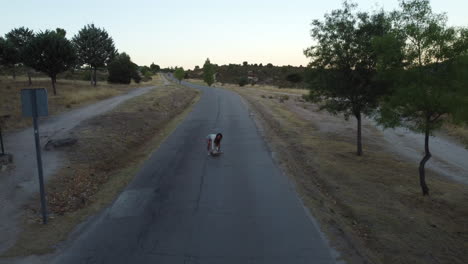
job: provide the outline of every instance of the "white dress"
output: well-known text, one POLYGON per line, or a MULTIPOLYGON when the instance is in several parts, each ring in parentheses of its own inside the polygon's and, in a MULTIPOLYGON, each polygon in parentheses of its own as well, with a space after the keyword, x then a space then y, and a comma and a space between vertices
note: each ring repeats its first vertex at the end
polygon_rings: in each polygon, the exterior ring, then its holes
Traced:
POLYGON ((215 149, 214 139, 215 141, 216 135, 217 134, 209 134, 206 138, 207 140, 211 140, 211 147, 210 152, 214 152, 218 150, 215 149))

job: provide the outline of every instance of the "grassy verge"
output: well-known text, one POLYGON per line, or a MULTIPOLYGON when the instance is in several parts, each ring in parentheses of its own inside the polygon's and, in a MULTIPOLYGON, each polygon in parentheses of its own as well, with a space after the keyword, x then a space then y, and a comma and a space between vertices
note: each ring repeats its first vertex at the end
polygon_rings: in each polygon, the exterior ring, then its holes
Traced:
POLYGON ((24 256, 34 254, 45 254, 53 251, 56 244, 66 238, 73 228, 90 216, 98 212, 109 204, 121 192, 134 176, 141 165, 168 135, 174 130, 177 125, 190 111, 192 106, 199 98, 197 90, 180 86, 170 85, 154 90, 142 96, 134 98, 119 106, 113 111, 89 120, 78 127, 78 143, 66 150, 71 165, 61 170, 47 185, 49 209, 52 213, 50 222, 47 226, 40 223, 38 201, 32 202, 24 219, 23 230, 16 244, 5 253, 3 257, 24 256))
POLYGON ((105 82, 98 83, 97 87, 91 86, 88 81, 68 80, 57 80, 57 96, 53 95, 49 78, 33 78, 33 86, 29 86, 26 77, 20 76, 15 80, 4 77, 0 78, 0 116, 5 115, 10 115, 3 127, 6 131, 26 127, 31 125, 31 118, 21 118, 21 102, 20 93, 21 89, 30 88, 47 88, 49 96, 49 113, 52 115, 68 110, 72 108, 81 106, 121 94, 125 93, 137 87, 156 85, 162 84, 162 81, 158 75, 154 75, 152 81, 138 84, 133 83, 129 85, 109 84, 105 82))
MULTIPOLYGON (((234 89, 246 98, 264 126, 267 139, 278 155, 280 163, 296 183, 297 189, 305 204, 319 221, 323 229, 332 240, 332 244, 340 250, 349 263, 468 263, 468 226, 465 221, 468 217, 468 192, 465 186, 447 180, 432 172, 427 173, 432 192, 430 197, 422 197, 418 186, 417 164, 403 162, 398 158, 386 153, 378 145, 368 144, 364 157, 356 157, 354 137, 339 137, 319 132, 313 122, 308 121, 289 107, 291 101, 280 103, 279 97, 273 93, 264 96, 264 91, 253 91, 241 88, 234 89)), ((374 134, 375 140, 379 140, 378 136, 374 134)))
POLYGON ((194 84, 201 85, 205 85, 205 86, 207 85, 203 80, 199 79, 185 79, 184 81, 194 84))

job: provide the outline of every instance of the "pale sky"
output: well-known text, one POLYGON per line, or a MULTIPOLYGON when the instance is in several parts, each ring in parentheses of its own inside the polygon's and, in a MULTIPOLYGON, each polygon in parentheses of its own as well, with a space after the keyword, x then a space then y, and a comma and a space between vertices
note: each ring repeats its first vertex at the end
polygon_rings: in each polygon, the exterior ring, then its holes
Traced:
MULTIPOLYGON (((18 1, 0 0, 0 36, 16 27, 25 26, 37 31, 60 27, 65 29, 69 39, 85 25, 91 23, 106 29, 113 38, 119 51, 128 53, 134 62, 140 65, 148 65, 154 62, 162 67, 179 66, 192 69, 196 64, 201 66, 208 56, 213 63, 222 64, 247 62, 251 63, 272 63, 276 65, 305 65, 309 62, 302 51, 313 43, 310 37, 310 22, 314 19, 321 19, 325 13, 341 7, 341 0, 290 0, 286 1, 272 0, 268 1, 256 0, 201 0, 195 1, 181 0, 175 1, 145 0, 81 0, 77 1, 59 0, 24 0, 18 1)), ((468 26, 468 0, 431 0, 434 12, 446 12, 451 26, 468 26)), ((398 5, 398 0, 355 0, 361 10, 371 10, 383 6, 386 11, 395 9, 398 5)))

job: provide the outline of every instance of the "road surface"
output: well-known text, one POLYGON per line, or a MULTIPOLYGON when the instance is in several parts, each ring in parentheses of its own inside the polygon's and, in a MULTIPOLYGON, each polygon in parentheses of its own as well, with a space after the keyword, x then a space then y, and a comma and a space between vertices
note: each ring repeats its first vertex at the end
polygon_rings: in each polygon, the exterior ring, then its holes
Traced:
POLYGON ((246 106, 237 94, 225 90, 195 85, 190 85, 203 91, 203 95, 190 114, 152 155, 135 178, 111 206, 80 227, 50 263, 118 263, 199 264, 280 263, 284 264, 307 263, 335 263, 335 259, 318 229, 298 198, 287 177, 280 172, 262 138, 259 134, 246 106), (205 138, 209 133, 223 132, 222 149, 225 153, 218 157, 207 156, 205 138))

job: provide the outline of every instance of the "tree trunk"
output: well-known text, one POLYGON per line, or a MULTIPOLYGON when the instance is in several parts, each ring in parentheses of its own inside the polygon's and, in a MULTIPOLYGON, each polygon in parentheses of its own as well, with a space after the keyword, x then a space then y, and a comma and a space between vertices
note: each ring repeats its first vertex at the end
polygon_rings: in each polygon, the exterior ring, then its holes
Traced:
POLYGON ((31 86, 32 85, 31 72, 29 71, 27 72, 28 78, 28 85, 31 86))
POLYGON ((425 173, 425 165, 427 161, 431 158, 431 154, 429 150, 429 130, 426 126, 425 137, 425 155, 421 161, 419 167, 420 185, 422 189, 423 196, 428 195, 429 195, 429 189, 427 185, 426 186, 425 173))
POLYGON ((361 113, 359 112, 356 114, 355 114, 357 121, 357 154, 358 156, 362 156, 363 153, 362 148, 362 135, 361 130, 362 132, 361 126, 362 128, 362 122, 361 113))
POLYGON ((12 70, 12 76, 15 81, 16 79, 16 72, 15 65, 13 65, 12 70))
POLYGON ((56 76, 52 76, 51 78, 53 90, 53 94, 56 95, 57 95, 56 90, 56 76))
POLYGON ((94 67, 93 74, 93 85, 96 86, 97 84, 97 76, 96 78, 97 67, 94 67))

